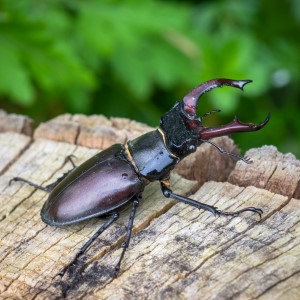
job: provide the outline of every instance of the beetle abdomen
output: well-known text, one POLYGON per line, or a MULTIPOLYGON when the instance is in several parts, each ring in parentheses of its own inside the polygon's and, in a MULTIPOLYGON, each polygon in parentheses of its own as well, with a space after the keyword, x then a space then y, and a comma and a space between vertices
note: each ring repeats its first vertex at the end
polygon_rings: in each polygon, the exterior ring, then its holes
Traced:
POLYGON ((41 211, 42 220, 47 224, 56 226, 74 223, 97 216, 106 214, 126 204, 134 195, 138 195, 143 189, 143 184, 136 173, 133 167, 125 158, 123 154, 123 145, 116 144, 92 157, 77 168, 72 172, 57 185, 50 194, 41 211))

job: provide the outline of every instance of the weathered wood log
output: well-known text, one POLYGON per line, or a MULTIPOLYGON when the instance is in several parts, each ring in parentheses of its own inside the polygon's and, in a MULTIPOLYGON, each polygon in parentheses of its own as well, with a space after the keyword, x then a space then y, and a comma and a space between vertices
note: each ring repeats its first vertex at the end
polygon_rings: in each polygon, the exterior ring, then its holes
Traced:
POLYGON ((250 166, 246 166, 240 162, 238 162, 237 166, 231 173, 228 179, 229 182, 241 186, 247 186, 252 185, 276 193, 300 199, 300 161, 296 159, 294 155, 290 153, 286 154, 283 154, 277 151, 276 147, 272 146, 264 146, 264 147, 249 150, 245 155, 252 158, 253 162, 250 166))
MULTIPOLYGON (((47 197, 46 193, 19 182, 8 183, 12 177, 21 176, 42 185, 50 184, 71 167, 64 162, 67 155, 74 154, 76 163, 79 164, 102 149, 116 142, 122 143, 152 129, 139 123, 123 119, 64 115, 41 125, 34 131, 33 138, 17 133, 7 132, 0 135, 0 299, 57 299, 65 297, 69 299, 286 299, 300 299, 300 214, 299 189, 299 162, 293 156, 279 154, 275 148, 265 147, 250 150, 247 154, 254 160, 253 165, 247 165, 222 155, 209 145, 202 145, 195 154, 183 161, 176 171, 194 182, 172 173, 172 188, 179 193, 223 209, 234 210, 248 206, 256 206, 262 208, 264 212, 262 220, 249 212, 237 217, 215 217, 208 213, 164 198, 157 183, 147 186, 135 220, 134 235, 122 265, 120 276, 112 279, 113 268, 119 256, 124 239, 128 217, 128 211, 123 212, 117 223, 108 229, 79 260, 77 264, 62 278, 56 274, 71 261, 76 252, 104 220, 96 219, 61 228, 47 226, 40 219, 39 212, 47 197)), ((224 137, 215 140, 227 150, 238 151, 230 139, 224 137)))
POLYGON ((26 116, 19 115, 15 114, 8 114, 4 111, 0 109, 0 132, 14 132, 21 133, 25 135, 31 136, 33 132, 32 121, 31 119, 26 116))

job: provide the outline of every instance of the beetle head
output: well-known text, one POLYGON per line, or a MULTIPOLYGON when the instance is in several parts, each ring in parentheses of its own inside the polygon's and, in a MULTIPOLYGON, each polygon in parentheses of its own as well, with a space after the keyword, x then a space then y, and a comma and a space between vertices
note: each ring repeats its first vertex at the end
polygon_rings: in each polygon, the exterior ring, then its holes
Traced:
POLYGON ((241 89, 242 91, 244 86, 253 81, 249 80, 214 79, 213 79, 198 86, 185 96, 182 101, 176 103, 175 106, 162 117, 160 122, 160 126, 165 136, 166 144, 169 150, 180 159, 195 151, 200 144, 207 141, 212 138, 238 132, 243 132, 256 131, 264 127, 269 120, 270 116, 268 115, 266 119, 261 124, 245 123, 241 122, 236 118, 230 123, 222 126, 210 128, 204 127, 202 124, 202 118, 210 113, 208 113, 200 118, 196 116, 197 105, 200 97, 205 93, 217 87, 221 87, 225 85, 241 89))

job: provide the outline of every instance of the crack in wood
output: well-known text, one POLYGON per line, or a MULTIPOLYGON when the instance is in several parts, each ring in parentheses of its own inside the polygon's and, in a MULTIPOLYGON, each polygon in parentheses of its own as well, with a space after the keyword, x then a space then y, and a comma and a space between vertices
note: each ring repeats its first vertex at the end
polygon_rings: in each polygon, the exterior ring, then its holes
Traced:
POLYGON ((270 286, 266 289, 260 294, 254 298, 252 299, 257 299, 261 297, 273 289, 281 283, 282 283, 295 276, 299 274, 300 274, 300 270, 298 270, 288 276, 279 280, 272 285, 270 286))
POLYGON ((24 147, 20 149, 18 153, 12 158, 2 170, 0 170, 0 176, 1 176, 8 171, 8 170, 12 165, 16 163, 20 156, 22 156, 22 154, 26 152, 29 147, 30 147, 33 142, 33 140, 31 139, 29 140, 28 140, 27 144, 24 145, 24 147))
POLYGON ((76 137, 75 135, 74 144, 77 145, 78 145, 78 141, 80 134, 81 130, 81 126, 79 125, 77 128, 76 137))

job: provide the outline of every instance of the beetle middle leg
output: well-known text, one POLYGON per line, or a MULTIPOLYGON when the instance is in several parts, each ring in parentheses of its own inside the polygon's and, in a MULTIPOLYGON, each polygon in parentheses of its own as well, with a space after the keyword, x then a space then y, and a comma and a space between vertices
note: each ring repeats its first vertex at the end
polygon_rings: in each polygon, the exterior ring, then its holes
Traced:
POLYGON ((174 193, 172 191, 169 187, 169 182, 168 180, 164 180, 162 181, 161 182, 161 189, 165 197, 173 199, 184 203, 195 207, 199 209, 203 209, 208 211, 215 215, 217 215, 238 216, 240 213, 248 211, 256 213, 261 217, 263 212, 261 209, 253 207, 247 207, 243 209, 235 211, 224 211, 220 210, 216 207, 200 202, 194 200, 174 193))
POLYGON ((9 182, 9 186, 13 181, 17 181, 24 182, 33 187, 37 189, 38 189, 42 190, 46 192, 50 192, 53 188, 67 176, 75 169, 76 169, 76 166, 72 158, 76 157, 72 154, 66 157, 64 161, 63 166, 68 162, 70 162, 72 165, 72 169, 71 169, 66 172, 54 182, 44 187, 28 180, 20 177, 16 177, 12 178, 9 182))

